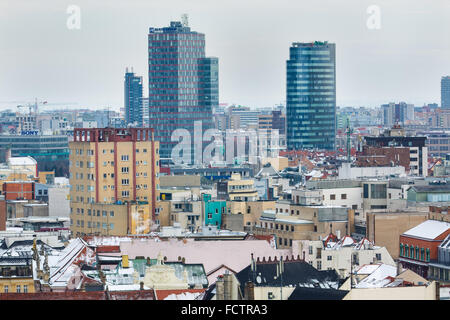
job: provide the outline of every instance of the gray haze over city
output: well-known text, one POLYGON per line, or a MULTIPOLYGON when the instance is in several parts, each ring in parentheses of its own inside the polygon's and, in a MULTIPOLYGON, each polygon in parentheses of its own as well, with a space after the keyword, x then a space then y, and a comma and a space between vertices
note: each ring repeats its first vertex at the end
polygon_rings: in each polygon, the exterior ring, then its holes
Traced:
POLYGON ((292 42, 326 41, 336 43, 337 105, 377 107, 384 103, 404 101, 420 106, 426 103, 440 103, 440 78, 450 74, 450 1, 444 0, 423 1, 371 0, 264 1, 158 0, 34 0, 0 0, 0 108, 10 108, 22 103, 34 101, 35 97, 60 106, 119 109, 122 105, 125 67, 134 67, 134 72, 144 78, 144 96, 148 94, 148 69, 147 36, 149 27, 166 27, 172 21, 179 21, 182 14, 188 14, 191 30, 206 34, 206 55, 219 57, 220 102, 224 103, 245 105, 253 108, 274 106, 286 100, 286 62, 292 42), (69 30, 65 24, 70 15, 66 11, 70 4, 81 8, 81 29, 69 30), (367 8, 372 5, 380 7, 380 29, 369 29, 367 8))

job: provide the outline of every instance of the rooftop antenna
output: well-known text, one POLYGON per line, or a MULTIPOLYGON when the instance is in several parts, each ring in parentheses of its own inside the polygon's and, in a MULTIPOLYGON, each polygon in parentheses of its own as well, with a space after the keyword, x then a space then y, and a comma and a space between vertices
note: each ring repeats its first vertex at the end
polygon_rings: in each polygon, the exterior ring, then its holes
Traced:
POLYGON ((182 26, 184 27, 188 27, 188 14, 184 13, 186 14, 182 14, 181 18, 182 26))

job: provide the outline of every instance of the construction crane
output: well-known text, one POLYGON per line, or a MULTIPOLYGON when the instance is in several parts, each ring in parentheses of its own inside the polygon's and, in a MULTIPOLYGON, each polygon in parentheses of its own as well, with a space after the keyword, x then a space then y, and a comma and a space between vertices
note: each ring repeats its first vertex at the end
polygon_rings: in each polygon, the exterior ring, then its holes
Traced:
POLYGON ((28 103, 26 106, 22 105, 18 105, 17 107, 20 111, 20 108, 28 107, 29 108, 29 112, 30 116, 32 114, 32 110, 34 110, 34 113, 37 115, 39 111, 39 104, 43 104, 43 105, 47 104, 47 101, 38 101, 38 100, 36 97, 35 100, 34 104, 28 103))
POLYGON ((347 126, 346 130, 347 140, 347 160, 350 164, 351 160, 351 135, 353 132, 353 131, 350 127, 349 119, 347 117, 347 126))

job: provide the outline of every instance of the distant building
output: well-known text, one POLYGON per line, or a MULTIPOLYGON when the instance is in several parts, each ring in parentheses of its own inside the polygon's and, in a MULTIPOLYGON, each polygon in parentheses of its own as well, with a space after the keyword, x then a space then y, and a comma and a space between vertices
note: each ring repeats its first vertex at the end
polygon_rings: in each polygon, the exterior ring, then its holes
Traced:
POLYGON ((334 150, 336 133, 336 105, 335 44, 317 41, 310 43, 293 43, 290 49, 290 55, 287 64, 287 103, 286 107, 287 131, 287 150, 312 149, 334 150))
POLYGON ((383 125, 390 127, 396 124, 404 124, 408 120, 414 120, 414 105, 405 103, 406 102, 401 102, 397 104, 392 102, 392 103, 382 105, 381 107, 383 111, 383 125))
POLYGON ((135 75, 132 71, 128 73, 128 67, 125 74, 124 92, 125 102, 124 101, 125 113, 125 118, 126 124, 132 124, 137 127, 143 127, 143 111, 142 90, 143 82, 142 78, 135 75))
POLYGON ((384 133, 377 137, 371 136, 364 137, 365 145, 366 147, 360 155, 361 157, 358 163, 363 164, 369 160, 368 164, 371 166, 376 157, 380 157, 379 163, 382 164, 390 162, 392 166, 396 164, 408 165, 404 161, 403 162, 399 158, 402 154, 403 150, 393 150, 397 148, 409 148, 409 174, 412 175, 427 177, 428 173, 428 150, 426 146, 427 137, 421 136, 406 136, 404 129, 400 125, 395 125, 390 129, 385 131, 384 133), (380 149, 393 149, 391 150, 382 150, 380 149))
POLYGON ((5 160, 8 150, 11 150, 10 157, 25 157, 29 156, 33 158, 37 161, 38 171, 55 171, 55 176, 68 176, 69 172, 69 157, 68 136, 62 135, 40 135, 36 132, 33 131, 28 134, 16 135, 0 135, 0 154, 5 160))
MULTIPOLYGON (((172 21, 168 27, 158 28, 150 28, 148 36, 149 90, 149 126, 155 130, 155 140, 160 142, 161 150, 160 154, 163 159, 171 158, 172 148, 178 143, 171 141, 172 132, 177 129, 185 129, 189 131, 192 139, 194 135, 194 122, 201 121, 203 131, 213 127, 212 107, 218 102, 218 58, 205 58, 205 34, 192 31, 188 25, 178 21, 172 21)), ((191 141, 191 146, 195 146, 198 142, 191 141)), ((191 159, 193 159, 193 151, 191 147, 191 159)))
POLYGON ((445 76, 441 78, 441 108, 444 109, 450 109, 450 76, 445 76))

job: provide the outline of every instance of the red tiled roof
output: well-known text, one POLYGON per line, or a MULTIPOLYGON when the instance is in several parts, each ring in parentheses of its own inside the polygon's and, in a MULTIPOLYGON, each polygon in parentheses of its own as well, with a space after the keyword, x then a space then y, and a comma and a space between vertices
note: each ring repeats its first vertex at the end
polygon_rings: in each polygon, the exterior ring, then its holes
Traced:
POLYGON ((120 246, 118 245, 101 245, 96 248, 96 252, 99 253, 119 253, 120 251, 120 246))
POLYGON ((109 299, 112 300, 155 300, 155 294, 153 289, 149 290, 143 290, 121 291, 113 291, 109 292, 109 299))
POLYGON ((48 292, 26 293, 0 293, 0 300, 106 300, 105 291, 80 292, 82 291, 67 291, 65 292, 48 292))
POLYGON ((179 295, 180 294, 189 292, 190 293, 201 293, 205 291, 207 289, 178 289, 174 290, 155 290, 156 299, 159 300, 163 300, 170 295, 173 294, 179 295))
POLYGON ((106 293, 105 291, 96 291, 86 292, 76 291, 54 292, 21 293, 0 293, 0 300, 155 300, 154 290, 134 290, 132 291, 115 291, 106 293))

